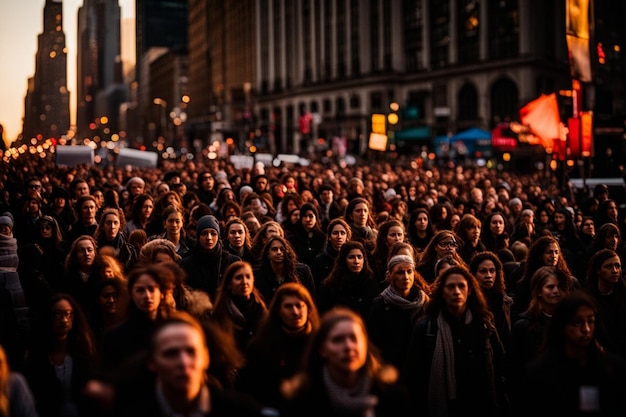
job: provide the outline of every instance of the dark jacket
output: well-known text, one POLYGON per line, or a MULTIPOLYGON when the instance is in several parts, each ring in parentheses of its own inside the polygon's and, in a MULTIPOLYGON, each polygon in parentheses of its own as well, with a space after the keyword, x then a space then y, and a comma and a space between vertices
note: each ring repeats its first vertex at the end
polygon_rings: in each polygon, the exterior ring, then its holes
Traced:
POLYGON ((206 292, 210 295, 212 300, 216 300, 216 293, 222 276, 227 267, 234 262, 241 260, 241 258, 228 252, 223 248, 221 243, 218 243, 216 247, 211 251, 202 250, 198 243, 192 250, 190 255, 184 258, 179 261, 180 266, 186 271, 187 275, 186 283, 189 287, 202 290, 206 292))
POLYGON ((300 224, 298 224, 293 231, 286 236, 288 241, 290 242, 297 256, 298 261, 307 265, 312 268, 315 262, 316 256, 322 252, 326 239, 325 234, 315 229, 309 233, 304 230, 300 224))
MULTIPOLYGON (((264 298, 265 302, 269 305, 275 292, 282 283, 278 282, 274 273, 270 266, 265 263, 254 269, 255 286, 264 298)), ((308 265, 298 262, 296 265, 296 274, 299 282, 305 286, 309 291, 314 300, 316 299, 317 293, 312 273, 308 265)))
POLYGON ((334 266, 335 261, 339 253, 331 246, 327 241, 321 253, 316 256, 314 263, 312 267, 312 271, 316 286, 319 287, 324 279, 329 276, 334 266))

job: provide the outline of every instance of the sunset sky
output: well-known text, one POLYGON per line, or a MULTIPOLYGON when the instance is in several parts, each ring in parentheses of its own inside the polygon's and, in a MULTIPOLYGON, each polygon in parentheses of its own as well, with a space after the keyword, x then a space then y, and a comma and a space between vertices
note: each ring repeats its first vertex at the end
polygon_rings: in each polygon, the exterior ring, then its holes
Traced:
MULTIPOLYGON (((37 38, 43 29, 43 11, 46 0, 2 0, 0 4, 0 15, 4 18, 0 30, 0 89, 1 93, 0 108, 0 122, 5 128, 4 139, 9 142, 13 141, 21 131, 24 108, 24 99, 26 92, 28 78, 34 75, 37 44, 37 38)), ((83 0, 63 0, 63 28, 66 38, 66 46, 68 50, 68 87, 70 91, 71 103, 71 124, 75 122, 74 110, 75 106, 76 80, 76 30, 78 8, 83 4, 83 0)), ((118 0, 121 7, 122 19, 132 18, 135 12, 134 8, 135 0, 118 0)))

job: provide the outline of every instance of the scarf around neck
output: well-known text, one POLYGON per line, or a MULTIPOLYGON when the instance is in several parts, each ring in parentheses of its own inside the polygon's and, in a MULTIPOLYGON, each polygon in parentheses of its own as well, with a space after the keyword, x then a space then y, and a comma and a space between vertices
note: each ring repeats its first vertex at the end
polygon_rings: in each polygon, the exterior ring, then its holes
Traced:
POLYGON ((370 393, 372 385, 372 379, 363 372, 357 383, 354 387, 347 389, 338 385, 331 376, 327 366, 323 366, 322 374, 324 385, 333 409, 342 414, 355 415, 359 415, 363 417, 375 417, 375 408, 378 403, 378 398, 370 393))

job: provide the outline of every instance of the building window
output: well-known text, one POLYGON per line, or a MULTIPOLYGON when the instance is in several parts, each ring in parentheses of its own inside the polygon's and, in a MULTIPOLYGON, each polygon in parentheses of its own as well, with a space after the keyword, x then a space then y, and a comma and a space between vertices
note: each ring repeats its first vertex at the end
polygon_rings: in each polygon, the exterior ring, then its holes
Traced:
POLYGON ((460 121, 465 121, 474 120, 478 119, 478 96, 476 88, 472 85, 466 84, 459 90, 458 100, 459 106, 457 119, 460 121))
POLYGON ((430 12, 431 60, 431 68, 438 68, 444 67, 448 64, 448 60, 450 37, 450 13, 448 1, 434 0, 429 0, 430 12))
POLYGON ((495 59, 507 58, 517 56, 519 52, 519 25, 518 4, 518 0, 502 0, 500 1, 493 1, 487 2, 488 12, 489 26, 489 59, 495 59))
POLYGON ((458 62, 461 64, 478 62, 479 58, 479 33, 481 29, 479 18, 479 2, 476 0, 464 0, 458 2, 457 8, 458 24, 457 22, 458 52, 458 62))
POLYGON ((517 119, 519 113, 519 109, 518 105, 519 101, 519 92, 515 82, 508 78, 503 78, 495 82, 491 90, 491 102, 492 124, 494 125, 498 123, 517 119))
POLYGON ((413 0, 415 1, 404 2, 403 14, 405 23, 404 28, 404 40, 406 67, 407 72, 414 72, 423 68, 422 57, 422 52, 423 44, 422 33, 424 22, 422 11, 423 5, 423 0, 413 0))

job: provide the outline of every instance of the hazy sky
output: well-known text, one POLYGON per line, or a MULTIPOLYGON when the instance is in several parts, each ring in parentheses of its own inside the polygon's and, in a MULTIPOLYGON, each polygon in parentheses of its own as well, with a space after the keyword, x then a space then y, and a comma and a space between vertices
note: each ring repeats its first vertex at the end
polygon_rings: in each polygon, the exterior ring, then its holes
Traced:
MULTIPOLYGON (((5 139, 12 142, 21 131, 25 97, 28 78, 34 75, 35 67, 35 58, 38 35, 43 31, 43 11, 46 0, 1 0, 0 5, 0 16, 4 16, 0 29, 0 123, 5 127, 5 139)), ((66 38, 66 46, 68 50, 68 87, 70 91, 71 103, 71 123, 75 122, 74 110, 75 106, 76 80, 76 26, 78 8, 83 4, 83 0, 63 0, 63 28, 66 38)), ((135 0, 118 0, 121 7, 122 19, 133 17, 135 0)))

